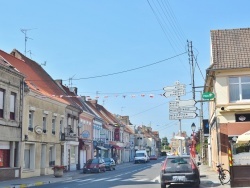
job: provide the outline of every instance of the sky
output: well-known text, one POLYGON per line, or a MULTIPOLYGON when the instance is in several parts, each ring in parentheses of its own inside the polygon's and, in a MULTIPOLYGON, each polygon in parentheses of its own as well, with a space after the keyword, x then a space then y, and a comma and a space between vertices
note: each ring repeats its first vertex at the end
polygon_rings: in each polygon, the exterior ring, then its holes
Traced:
MULTIPOLYGON (((95 99, 111 113, 129 116, 132 124, 136 126, 142 125, 151 126, 153 130, 159 131, 161 137, 170 137, 181 129, 191 135, 191 123, 195 123, 198 130, 200 123, 199 114, 195 119, 181 119, 181 128, 178 120, 169 120, 169 101, 175 101, 175 97, 164 97, 164 87, 175 85, 177 81, 186 86, 186 96, 180 96, 180 100, 188 100, 193 98, 192 91, 192 75, 190 59, 191 43, 194 56, 194 81, 196 89, 196 100, 201 100, 201 88, 204 84, 206 70, 210 64, 210 31, 214 30, 244 28, 248 28, 250 17, 249 11, 250 1, 246 0, 233 1, 219 0, 200 1, 194 0, 106 0, 84 0, 80 1, 58 0, 48 0, 38 1, 28 0, 22 1, 18 0, 6 1, 1 0, 1 10, 0 49, 8 53, 16 49, 41 65, 48 74, 54 79, 62 79, 64 85, 78 88, 78 95, 85 96, 95 99)), ((208 108, 205 102, 203 110, 204 118, 208 118, 208 108)), ((196 102, 195 106, 200 109, 200 102, 196 102)))

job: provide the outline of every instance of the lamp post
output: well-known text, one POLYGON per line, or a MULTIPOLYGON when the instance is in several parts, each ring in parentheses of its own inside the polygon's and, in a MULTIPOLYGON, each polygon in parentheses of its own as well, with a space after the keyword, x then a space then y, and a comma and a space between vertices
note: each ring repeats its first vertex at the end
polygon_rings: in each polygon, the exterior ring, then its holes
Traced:
POLYGON ((196 143, 195 138, 195 133, 196 125, 193 123, 192 122, 191 128, 193 133, 192 134, 192 138, 191 151, 190 152, 192 157, 195 158, 196 152, 195 147, 196 143))

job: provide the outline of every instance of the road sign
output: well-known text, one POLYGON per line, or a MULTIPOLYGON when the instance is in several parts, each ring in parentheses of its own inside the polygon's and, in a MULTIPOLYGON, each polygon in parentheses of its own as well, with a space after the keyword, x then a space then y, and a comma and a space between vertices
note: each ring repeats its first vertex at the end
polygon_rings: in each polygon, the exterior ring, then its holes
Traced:
POLYGON ((178 85, 171 86, 167 86, 162 89, 166 91, 172 90, 183 89, 187 88, 186 87, 186 85, 184 84, 176 84, 178 85))
POLYGON ((194 102, 196 101, 192 99, 190 100, 182 100, 170 101, 169 104, 169 108, 174 107, 179 107, 190 106, 194 106, 196 102, 194 102))
POLYGON ((197 115, 197 114, 193 112, 189 113, 190 112, 186 113, 173 113, 169 114, 169 118, 170 120, 185 119, 192 119, 196 117, 197 115))
POLYGON ((175 136, 174 139, 183 140, 186 138, 179 136, 175 136))
POLYGON ((215 96, 215 94, 211 92, 205 92, 202 94, 202 98, 205 99, 213 99, 215 96))
POLYGON ((186 91, 184 90, 168 90, 170 91, 166 91, 163 95, 166 97, 177 96, 181 96, 186 95, 186 91))
POLYGON ((169 108, 169 112, 171 113, 184 112, 195 112, 197 109, 197 107, 188 107, 190 106, 186 107, 185 106, 183 107, 179 107, 175 108, 173 107, 169 108))

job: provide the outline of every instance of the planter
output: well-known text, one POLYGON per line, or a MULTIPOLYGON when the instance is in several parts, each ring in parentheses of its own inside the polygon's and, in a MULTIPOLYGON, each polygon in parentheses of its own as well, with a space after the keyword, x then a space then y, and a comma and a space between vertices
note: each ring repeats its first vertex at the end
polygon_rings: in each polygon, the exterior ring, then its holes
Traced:
POLYGON ((63 176, 64 168, 65 170, 64 166, 54 166, 53 168, 54 172, 54 176, 57 177, 62 177, 63 176))

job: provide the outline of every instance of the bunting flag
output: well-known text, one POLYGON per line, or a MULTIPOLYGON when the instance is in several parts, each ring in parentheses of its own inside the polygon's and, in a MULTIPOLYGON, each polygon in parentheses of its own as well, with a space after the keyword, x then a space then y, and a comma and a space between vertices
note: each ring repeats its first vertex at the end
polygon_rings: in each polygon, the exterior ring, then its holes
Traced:
MULTIPOLYGON (((81 96, 64 95, 51 95, 52 97, 67 98, 81 98, 81 96)), ((120 96, 118 95, 112 95, 114 96, 104 95, 106 96, 101 97, 103 96, 96 96, 92 98, 97 99, 98 99, 102 97, 103 98, 110 98, 114 97, 117 98, 120 96)), ((157 95, 163 97, 165 96, 162 94, 150 94, 148 95, 150 98, 154 98, 157 95)), ((134 94, 133 94, 129 96, 132 98, 136 98, 138 96, 134 94)), ((89 96, 85 96, 86 100, 91 100, 93 99, 89 96)), ((147 97, 146 96, 146 94, 142 94, 138 95, 141 96, 143 98, 147 97)), ((125 99, 128 95, 123 95, 121 96, 125 99)))

